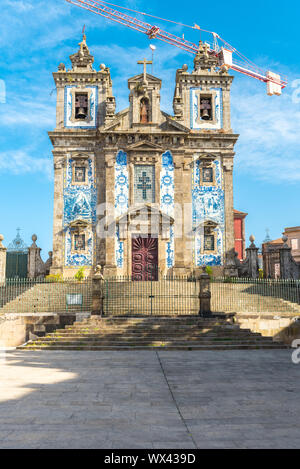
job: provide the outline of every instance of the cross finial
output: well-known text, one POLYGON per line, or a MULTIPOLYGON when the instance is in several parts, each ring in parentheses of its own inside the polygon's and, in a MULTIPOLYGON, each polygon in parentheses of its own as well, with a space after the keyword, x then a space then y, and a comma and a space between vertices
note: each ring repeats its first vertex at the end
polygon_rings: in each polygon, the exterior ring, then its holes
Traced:
POLYGON ((147 65, 151 65, 154 63, 151 61, 147 61, 147 60, 145 57, 143 61, 140 61, 136 62, 140 65, 143 65, 144 67, 144 83, 147 83, 147 65))

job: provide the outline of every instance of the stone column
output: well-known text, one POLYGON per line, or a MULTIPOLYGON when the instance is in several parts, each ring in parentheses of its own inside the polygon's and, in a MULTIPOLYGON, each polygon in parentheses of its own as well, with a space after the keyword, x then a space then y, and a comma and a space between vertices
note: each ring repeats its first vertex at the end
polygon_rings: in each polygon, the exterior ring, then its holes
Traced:
POLYGON ((4 237, 1 233, 0 236, 0 285, 4 283, 6 279, 6 255, 7 249, 3 246, 2 242, 4 239, 4 237))
POLYGON ((203 316, 204 317, 210 317, 211 315, 211 297, 210 282, 210 278, 208 274, 204 271, 203 272, 199 278, 199 315, 203 316))
POLYGON ((115 258, 115 233, 113 233, 112 228, 115 222, 115 215, 114 211, 115 199, 115 176, 114 171, 115 155, 112 153, 107 153, 105 159, 105 173, 106 195, 107 212, 106 215, 107 220, 107 224, 110 231, 107 235, 105 242, 105 257, 104 276, 107 277, 115 276, 117 273, 117 268, 115 258))
POLYGON ((291 248, 287 245, 288 237, 284 235, 282 238, 284 244, 280 250, 280 277, 283 279, 300 279, 300 264, 296 263, 292 256, 291 252, 291 248))
POLYGON ((104 278, 101 272, 101 266, 97 265, 95 273, 93 279, 92 301, 92 315, 99 315, 99 316, 103 315, 104 311, 103 312, 104 302, 104 278))
POLYGON ((249 261, 248 271, 248 275, 250 278, 254 278, 254 279, 259 277, 258 253, 259 249, 254 245, 255 238, 252 234, 249 239, 250 239, 251 245, 246 250, 247 255, 246 257, 249 261))
POLYGON ((233 156, 224 158, 223 163, 224 194, 225 202, 225 233, 224 246, 225 250, 224 269, 224 274, 227 276, 237 276, 238 274, 237 269, 235 263, 235 247, 234 224, 233 192, 233 156))
POLYGON ((53 226, 53 261, 50 273, 53 274, 63 273, 64 262, 63 255, 63 247, 64 243, 63 236, 63 217, 64 205, 63 196, 64 176, 65 158, 65 154, 59 152, 53 151, 54 161, 54 203, 53 226))
POLYGON ((28 248, 28 277, 33 279, 42 276, 44 276, 46 271, 45 264, 42 260, 40 254, 40 253, 42 249, 40 248, 36 245, 37 237, 38 236, 34 235, 32 237, 33 244, 28 248))

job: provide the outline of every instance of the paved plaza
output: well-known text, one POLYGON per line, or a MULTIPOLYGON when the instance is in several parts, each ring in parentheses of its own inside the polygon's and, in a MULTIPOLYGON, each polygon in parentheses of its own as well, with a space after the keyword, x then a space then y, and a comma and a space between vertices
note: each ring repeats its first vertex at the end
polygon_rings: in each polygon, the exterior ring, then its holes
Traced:
POLYGON ((300 393, 299 388, 300 366, 292 363, 290 350, 259 351, 191 352, 34 352, 12 350, 0 358, 0 448, 105 448, 109 449, 134 448, 180 448, 300 448, 300 393))

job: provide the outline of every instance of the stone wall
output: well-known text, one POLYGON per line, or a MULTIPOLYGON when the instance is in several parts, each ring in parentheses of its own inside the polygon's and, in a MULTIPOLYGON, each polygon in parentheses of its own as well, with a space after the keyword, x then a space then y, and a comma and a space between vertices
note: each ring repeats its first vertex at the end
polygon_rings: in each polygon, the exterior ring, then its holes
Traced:
POLYGON ((261 314, 239 313, 236 316, 236 320, 242 329, 250 329, 253 333, 258 333, 266 337, 273 337, 274 341, 281 342, 291 345, 294 340, 300 338, 300 325, 299 316, 294 314, 289 314, 279 315, 268 313, 261 314))
POLYGON ((71 325, 82 316, 82 313, 56 314, 47 313, 33 314, 29 313, 19 314, 13 314, 11 313, 0 316, 0 345, 3 347, 16 347, 23 344, 29 340, 44 336, 47 333, 55 331, 56 329, 63 328, 67 325, 71 325))

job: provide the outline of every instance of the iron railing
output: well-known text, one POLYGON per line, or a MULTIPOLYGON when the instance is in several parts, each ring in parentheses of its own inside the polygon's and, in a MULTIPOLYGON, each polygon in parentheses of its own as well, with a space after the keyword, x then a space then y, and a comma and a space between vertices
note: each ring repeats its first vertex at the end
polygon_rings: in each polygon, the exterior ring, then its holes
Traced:
POLYGON ((47 312, 51 313, 62 312, 89 312, 92 308, 92 282, 89 278, 81 281, 70 280, 56 281, 44 279, 8 279, 5 283, 0 286, 0 314, 7 313, 38 313, 47 312))
POLYGON ((118 277, 104 280, 104 314, 109 315, 190 315, 198 314, 199 308, 199 298, 198 300, 199 287, 197 281, 186 276, 176 277, 163 276, 159 275, 158 280, 138 281, 133 281, 131 277, 118 277))
POLYGON ((283 312, 300 314, 300 280, 264 279, 226 278, 213 278, 211 281, 211 292, 212 296, 211 305, 213 312, 265 312, 278 313, 283 312))
MULTIPOLYGON (((101 289, 103 298, 103 311, 105 315, 196 315, 199 311, 199 280, 186 276, 175 277, 159 276, 158 280, 140 281, 133 281, 131 277, 116 277, 103 280, 101 289)), ((5 282, 0 288, 0 314, 7 313, 39 313, 88 312, 92 311, 93 284, 91 279, 86 279, 80 282, 73 280, 56 281, 24 279, 13 279, 5 282)), ((300 280, 291 280, 224 278, 211 278, 211 300, 212 312, 219 313, 226 312, 263 312, 278 313, 283 312, 300 314, 300 280)))

